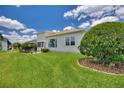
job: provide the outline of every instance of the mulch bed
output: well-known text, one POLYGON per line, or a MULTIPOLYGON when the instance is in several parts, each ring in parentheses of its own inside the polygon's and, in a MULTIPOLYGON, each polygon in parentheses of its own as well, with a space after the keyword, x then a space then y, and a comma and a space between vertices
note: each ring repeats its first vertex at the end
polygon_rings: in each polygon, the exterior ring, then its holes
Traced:
POLYGON ((84 58, 86 59, 83 58, 79 60, 79 64, 83 66, 95 69, 101 71, 109 73, 120 74, 124 74, 124 63, 117 64, 110 66, 102 64, 101 64, 97 62, 92 59, 88 59, 84 58))

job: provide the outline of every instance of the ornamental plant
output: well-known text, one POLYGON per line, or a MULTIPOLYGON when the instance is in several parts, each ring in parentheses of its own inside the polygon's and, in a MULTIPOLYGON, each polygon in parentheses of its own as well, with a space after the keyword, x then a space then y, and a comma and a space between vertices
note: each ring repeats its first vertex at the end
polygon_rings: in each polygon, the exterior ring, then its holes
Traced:
MULTIPOLYGON (((113 58, 115 59, 117 56, 122 55, 124 54, 124 23, 118 22, 105 22, 107 23, 102 23, 95 26, 88 30, 82 39, 80 45, 80 51, 82 54, 86 54, 87 55, 92 56, 98 60, 98 62, 106 64, 110 64, 110 63, 114 62, 113 58)), ((120 62, 119 58, 117 61, 116 59, 116 61, 120 62)))

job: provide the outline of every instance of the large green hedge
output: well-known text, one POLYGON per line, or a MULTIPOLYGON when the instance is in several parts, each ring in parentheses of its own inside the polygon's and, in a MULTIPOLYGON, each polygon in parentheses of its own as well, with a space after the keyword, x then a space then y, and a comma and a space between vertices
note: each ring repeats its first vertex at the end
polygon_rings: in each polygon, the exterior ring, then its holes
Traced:
POLYGON ((118 22, 108 22, 100 24, 99 24, 93 27, 89 30, 86 33, 82 39, 80 47, 80 52, 83 54, 89 55, 95 57, 98 61, 107 64, 105 63, 110 64, 112 61, 113 63, 113 58, 117 58, 116 57, 121 55, 124 54, 124 23, 118 22))

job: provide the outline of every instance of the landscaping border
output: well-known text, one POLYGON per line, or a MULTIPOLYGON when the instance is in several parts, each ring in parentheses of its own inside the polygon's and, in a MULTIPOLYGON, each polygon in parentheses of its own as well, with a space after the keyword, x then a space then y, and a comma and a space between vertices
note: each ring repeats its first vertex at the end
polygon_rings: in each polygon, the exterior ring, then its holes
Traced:
POLYGON ((79 64, 79 60, 81 59, 77 60, 77 64, 81 67, 91 70, 96 71, 94 72, 99 72, 110 75, 123 76, 124 76, 124 74, 122 74, 110 73, 103 71, 102 71, 92 68, 85 66, 79 64))

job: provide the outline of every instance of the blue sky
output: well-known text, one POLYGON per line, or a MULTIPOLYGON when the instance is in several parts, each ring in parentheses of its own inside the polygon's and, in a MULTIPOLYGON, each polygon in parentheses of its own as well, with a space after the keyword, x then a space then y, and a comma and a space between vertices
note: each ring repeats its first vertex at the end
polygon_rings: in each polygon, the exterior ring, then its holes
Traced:
POLYGON ((28 27, 34 28, 38 31, 51 30, 55 29, 59 29, 62 30, 63 28, 64 27, 68 25, 72 25, 73 23, 78 24, 73 20, 66 20, 63 16, 64 12, 68 11, 77 7, 78 6, 22 6, 18 7, 12 6, 0 6, 0 16, 5 16, 5 17, 17 20, 22 23, 26 25, 28 27))
POLYGON ((112 21, 124 21, 124 6, 99 6, 80 6, 68 5, 64 6, 60 5, 56 6, 54 5, 48 6, 44 5, 38 6, 37 5, 33 6, 27 5, 28 6, 21 5, 23 6, 0 6, 0 33, 11 41, 14 42, 21 42, 28 41, 34 39, 36 39, 36 33, 49 30, 50 31, 57 32, 65 30, 76 29, 78 28, 87 30, 88 29, 95 25, 103 22, 112 21))

